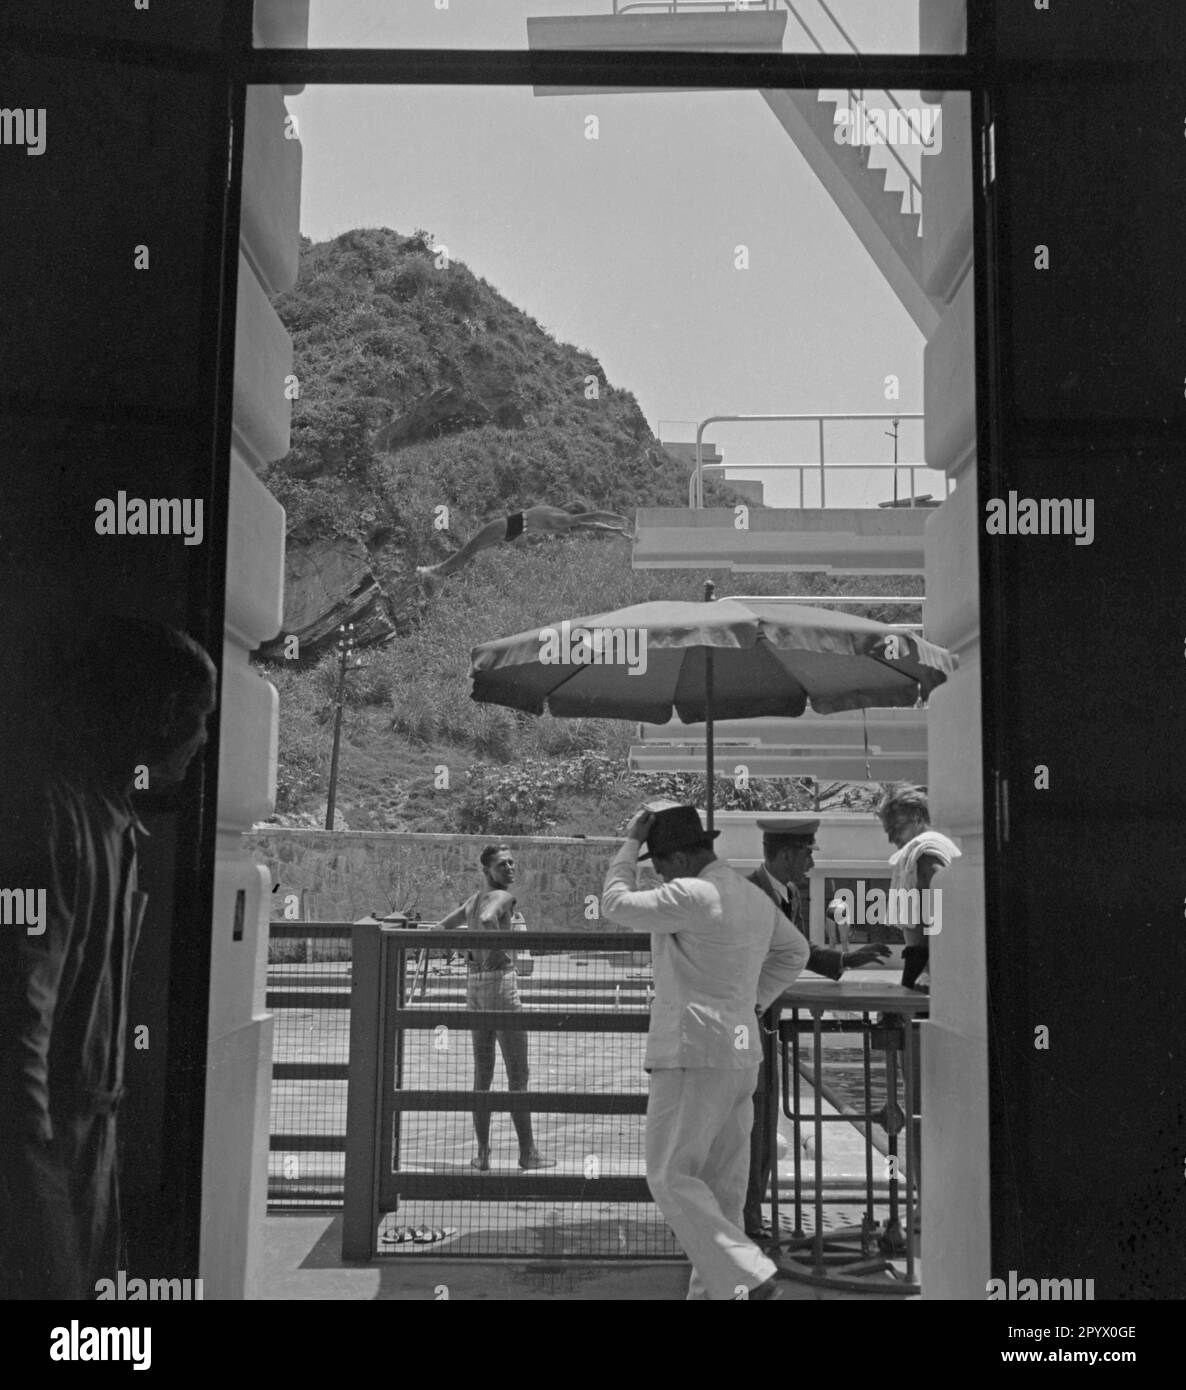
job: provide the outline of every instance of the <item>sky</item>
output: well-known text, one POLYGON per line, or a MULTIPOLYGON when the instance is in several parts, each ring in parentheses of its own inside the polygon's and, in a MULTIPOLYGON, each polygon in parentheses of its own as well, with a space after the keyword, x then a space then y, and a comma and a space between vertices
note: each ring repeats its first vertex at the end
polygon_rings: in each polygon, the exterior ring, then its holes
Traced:
MULTIPOLYGON (((536 96, 527 87, 309 87, 286 102, 298 119, 303 152, 302 231, 318 242, 356 227, 388 226, 406 234, 420 228, 558 338, 595 354, 612 385, 633 391, 653 430, 665 440, 694 438, 696 422, 711 414, 921 412, 923 337, 757 91, 536 96), (886 401, 885 378, 899 377, 900 400, 886 401), (748 248, 748 270, 737 266, 741 246, 748 248)), ((434 10, 430 0, 313 2, 310 45, 450 44, 438 34, 449 23, 462 46, 522 46, 525 14, 608 10, 607 0, 451 0, 448 13, 434 10)), ((707 433, 733 464, 816 461, 817 425, 713 425, 707 433)), ((889 421, 828 427, 829 460, 890 462, 894 454, 889 421)), ((892 495, 890 475, 829 474, 828 503, 869 504, 892 495)), ((762 476, 771 505, 798 504, 798 476, 750 469, 734 476, 762 476)), ((901 459, 922 458, 922 421, 901 422, 901 459)), ((874 7, 837 0, 833 7, 843 18, 874 7)), ((919 473, 917 491, 940 493, 940 479, 919 473)), ((817 483, 808 479, 806 501, 812 506, 817 483)))

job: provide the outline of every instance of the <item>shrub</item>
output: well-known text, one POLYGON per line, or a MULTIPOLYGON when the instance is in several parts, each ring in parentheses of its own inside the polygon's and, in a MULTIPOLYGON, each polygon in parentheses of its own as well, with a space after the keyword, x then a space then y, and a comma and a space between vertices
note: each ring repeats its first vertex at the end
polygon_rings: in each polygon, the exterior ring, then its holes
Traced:
POLYGON ((309 797, 324 792, 328 776, 330 745, 323 726, 317 718, 319 702, 306 674, 281 667, 273 667, 266 673, 278 692, 280 703, 276 811, 281 814, 298 811, 309 797))
POLYGON ((546 834, 555 824, 556 796, 548 767, 536 762, 530 762, 512 769, 500 770, 481 763, 467 773, 467 785, 457 809, 458 827, 463 834, 533 835, 546 834))
POLYGON ((270 939, 268 946, 268 964, 305 964, 307 957, 306 942, 302 939, 270 939))
POLYGON ((438 273, 430 260, 417 257, 405 261, 392 277, 389 292, 394 298, 402 302, 410 301, 431 288, 435 277, 438 273))
POLYGON ((393 700, 397 687, 397 676, 392 654, 387 650, 373 649, 361 657, 362 664, 355 675, 348 678, 354 703, 370 706, 385 706, 393 700))
POLYGON ((439 731, 439 721, 436 706, 431 693, 404 688, 396 696, 390 726, 394 730, 404 734, 415 743, 428 744, 436 741, 439 731))
POLYGON ((514 718, 509 710, 492 706, 478 706, 473 711, 472 745, 479 755, 504 763, 511 759, 517 738, 517 730, 514 718))
POLYGON ((442 298, 449 307, 462 314, 469 314, 478 306, 481 296, 479 287, 466 271, 456 268, 448 274, 442 290, 442 298))
POLYGON ((536 741, 540 751, 553 756, 573 756, 578 754, 596 752, 605 746, 605 721, 584 718, 560 719, 545 715, 540 717, 536 727, 536 741))

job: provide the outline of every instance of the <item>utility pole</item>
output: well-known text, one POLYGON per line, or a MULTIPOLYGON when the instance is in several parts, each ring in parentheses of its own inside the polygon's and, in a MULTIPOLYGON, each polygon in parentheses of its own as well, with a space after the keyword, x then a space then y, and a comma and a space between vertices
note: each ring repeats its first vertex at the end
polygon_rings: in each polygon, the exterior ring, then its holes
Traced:
POLYGON ((346 678, 354 645, 354 623, 347 625, 340 625, 337 645, 339 653, 339 665, 335 699, 334 731, 327 801, 326 822, 325 828, 332 831, 334 827, 336 788, 339 766, 340 738, 343 713, 346 678))

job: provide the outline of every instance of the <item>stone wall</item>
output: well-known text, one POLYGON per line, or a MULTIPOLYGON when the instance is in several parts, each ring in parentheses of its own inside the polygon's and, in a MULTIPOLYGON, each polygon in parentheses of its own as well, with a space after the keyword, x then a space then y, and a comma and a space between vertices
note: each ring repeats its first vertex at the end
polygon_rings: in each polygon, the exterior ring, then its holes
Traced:
MULTIPOLYGON (((268 869, 278 890, 271 895, 272 920, 282 920, 287 896, 299 894, 299 921, 353 921, 368 914, 382 915, 392 911, 418 911, 425 921, 439 920, 482 883, 478 859, 483 846, 494 842, 490 836, 308 830, 279 828, 245 834, 246 851, 268 869)), ((607 866, 621 841, 610 839, 571 839, 532 837, 504 837, 498 841, 513 848, 517 864, 516 895, 529 929, 538 931, 613 930, 612 924, 586 918, 586 898, 599 898, 607 866)))

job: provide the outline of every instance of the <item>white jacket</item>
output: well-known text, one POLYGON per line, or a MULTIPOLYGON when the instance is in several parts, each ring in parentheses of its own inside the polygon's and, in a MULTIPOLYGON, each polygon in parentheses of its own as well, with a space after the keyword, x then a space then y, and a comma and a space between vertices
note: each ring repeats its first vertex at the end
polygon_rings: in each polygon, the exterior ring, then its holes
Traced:
POLYGON ((684 1068, 740 1069, 757 1067, 762 1059, 755 1010, 764 1011, 792 984, 807 963, 809 944, 768 897, 719 859, 708 864, 696 878, 678 878, 656 889, 636 890, 638 842, 628 839, 609 866, 601 902, 602 917, 624 928, 651 932, 655 990, 645 1061, 645 1069, 684 1068))

